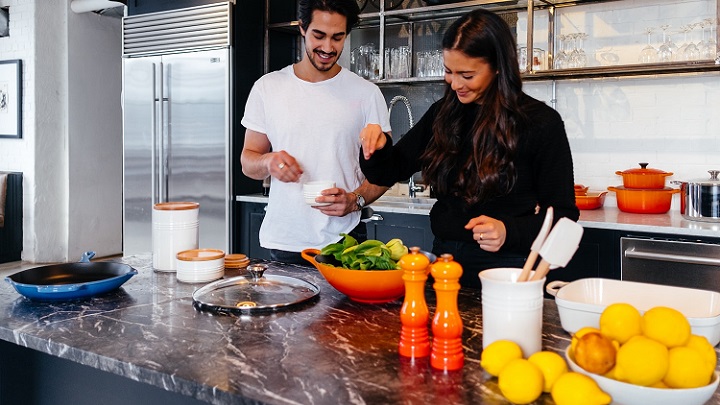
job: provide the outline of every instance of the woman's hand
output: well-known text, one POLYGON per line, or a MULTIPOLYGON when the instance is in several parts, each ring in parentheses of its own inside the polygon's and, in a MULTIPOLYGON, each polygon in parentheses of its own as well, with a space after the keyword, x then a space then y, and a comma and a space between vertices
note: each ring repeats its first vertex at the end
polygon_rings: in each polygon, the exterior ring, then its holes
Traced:
POLYGON ((387 142, 386 137, 379 124, 369 124, 360 132, 360 139, 364 157, 366 160, 370 158, 375 151, 383 148, 387 142))
POLYGON ((497 252, 502 246, 506 239, 506 229, 503 222, 487 216, 482 215, 471 219, 465 226, 465 229, 472 230, 473 234, 473 239, 477 241, 481 249, 490 252, 497 252))

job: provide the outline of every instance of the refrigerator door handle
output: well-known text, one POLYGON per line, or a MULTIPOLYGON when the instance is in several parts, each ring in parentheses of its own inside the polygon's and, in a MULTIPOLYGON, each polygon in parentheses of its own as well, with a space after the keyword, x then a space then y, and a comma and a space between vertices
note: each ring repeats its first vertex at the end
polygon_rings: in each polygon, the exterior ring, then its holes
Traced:
POLYGON ((166 202, 170 200, 170 178, 171 174, 170 155, 172 152, 172 127, 170 124, 171 119, 170 100, 169 94, 171 85, 169 76, 171 72, 172 67, 171 63, 161 64, 163 67, 161 79, 162 98, 160 103, 161 111, 163 134, 162 152, 163 160, 162 176, 163 192, 162 196, 166 202))
POLYGON ((159 131, 159 152, 160 160, 158 165, 157 180, 159 183, 159 199, 163 202, 168 202, 168 186, 167 167, 168 163, 167 148, 166 120, 164 106, 165 108, 165 66, 161 61, 159 65, 160 66, 159 83, 158 87, 160 95, 158 99, 158 103, 159 121, 158 125, 159 131))
POLYGON ((157 155, 158 151, 158 103, 157 70, 157 65, 152 62, 152 96, 151 129, 151 177, 151 201, 153 206, 159 202, 159 194, 157 177, 158 157, 157 155))

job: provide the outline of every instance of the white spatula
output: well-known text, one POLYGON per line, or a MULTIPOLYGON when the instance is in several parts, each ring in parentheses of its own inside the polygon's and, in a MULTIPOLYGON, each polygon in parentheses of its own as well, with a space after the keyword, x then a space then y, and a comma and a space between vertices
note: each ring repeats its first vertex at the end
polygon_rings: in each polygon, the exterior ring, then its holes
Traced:
POLYGON ((553 219, 553 209, 550 205, 547 209, 543 224, 536 238, 531 246, 531 251, 524 265, 521 273, 518 278, 517 282, 523 282, 528 280, 531 271, 534 266, 540 250, 550 230, 553 219))
POLYGON ((581 225, 567 218, 563 217, 557 223, 550 232, 542 247, 539 252, 542 259, 535 272, 531 280, 539 280, 546 276, 551 266, 556 267, 565 267, 573 256, 577 249, 583 234, 583 229, 581 225))

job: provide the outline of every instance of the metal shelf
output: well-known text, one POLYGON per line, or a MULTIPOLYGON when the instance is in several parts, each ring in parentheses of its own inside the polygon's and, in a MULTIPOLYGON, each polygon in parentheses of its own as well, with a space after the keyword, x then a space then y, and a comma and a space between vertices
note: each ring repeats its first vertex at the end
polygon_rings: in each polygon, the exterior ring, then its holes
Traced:
MULTIPOLYGON (((384 48, 384 27, 394 24, 436 20, 458 17, 471 9, 481 7, 497 12, 512 12, 527 11, 531 22, 533 10, 550 9, 551 19, 556 7, 569 7, 599 3, 603 3, 621 0, 525 0, 513 1, 491 0, 472 0, 447 4, 366 13, 360 14, 360 22, 357 28, 376 28, 380 30, 380 47, 384 48)), ((631 64, 610 66, 534 71, 522 75, 524 81, 565 80, 592 78, 668 75, 676 74, 714 72, 720 71, 720 58, 716 61, 678 62, 650 64, 631 64)), ((443 82, 443 77, 412 78, 370 80, 378 85, 389 84, 415 84, 443 82)), ((298 20, 289 22, 267 24, 267 30, 298 34, 298 20)), ((527 44, 532 44, 532 24, 529 23, 527 44)), ((718 13, 720 16, 720 3, 718 3, 718 13)), ((555 49, 549 49, 550 54, 555 49)))
MULTIPOLYGON (((704 61, 700 62, 680 62, 649 64, 619 65, 611 66, 537 71, 522 74, 523 81, 539 81, 618 77, 645 76, 668 75, 676 74, 720 72, 720 64, 712 61, 704 61)), ((444 81, 444 77, 426 77, 420 78, 413 77, 409 78, 369 80, 379 85, 391 85, 404 84, 408 85, 430 83, 440 83, 444 81)))

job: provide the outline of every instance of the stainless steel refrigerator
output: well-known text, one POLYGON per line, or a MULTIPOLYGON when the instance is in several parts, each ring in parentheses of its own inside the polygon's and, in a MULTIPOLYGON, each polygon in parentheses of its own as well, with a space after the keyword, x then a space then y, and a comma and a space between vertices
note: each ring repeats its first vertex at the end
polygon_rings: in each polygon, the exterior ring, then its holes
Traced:
POLYGON ((125 255, 152 251, 152 208, 155 203, 170 201, 194 201, 200 204, 199 227, 199 247, 216 248, 229 252, 230 240, 231 173, 230 169, 232 92, 231 69, 230 3, 218 3, 213 5, 127 17, 123 21, 123 120, 124 128, 123 187, 124 209, 123 250, 125 255))

